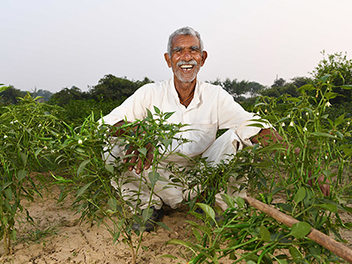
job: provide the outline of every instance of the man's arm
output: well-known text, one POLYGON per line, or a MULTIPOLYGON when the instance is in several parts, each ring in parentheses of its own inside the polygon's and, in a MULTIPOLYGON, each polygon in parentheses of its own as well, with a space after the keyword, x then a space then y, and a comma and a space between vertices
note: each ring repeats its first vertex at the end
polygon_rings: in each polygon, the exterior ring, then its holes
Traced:
MULTIPOLYGON (((288 149, 289 145, 284 142, 283 143, 283 139, 276 130, 270 129, 262 129, 258 134, 251 139, 252 143, 258 144, 259 143, 264 146, 267 146, 270 142, 277 143, 277 142, 282 143, 285 148, 288 149)), ((319 186, 322 192, 325 196, 329 196, 330 194, 330 184, 329 186, 330 181, 321 175, 318 179, 319 186)), ((313 180, 309 178, 308 183, 311 187, 313 184, 313 180)), ((298 155, 301 149, 297 148, 295 150, 296 155, 298 155)), ((309 176, 311 176, 312 172, 309 172, 309 176)))

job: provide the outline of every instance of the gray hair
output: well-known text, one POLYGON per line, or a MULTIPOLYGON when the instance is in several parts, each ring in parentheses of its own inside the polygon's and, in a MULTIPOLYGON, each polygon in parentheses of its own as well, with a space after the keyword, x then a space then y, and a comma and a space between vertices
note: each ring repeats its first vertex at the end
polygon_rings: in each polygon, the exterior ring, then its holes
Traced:
POLYGON ((167 51, 170 57, 171 57, 172 41, 173 37, 177 36, 184 35, 194 36, 198 38, 200 43, 200 49, 201 53, 203 53, 204 47, 204 45, 200 35, 199 32, 195 31, 193 28, 186 26, 188 27, 183 27, 173 32, 169 37, 167 48, 167 51))

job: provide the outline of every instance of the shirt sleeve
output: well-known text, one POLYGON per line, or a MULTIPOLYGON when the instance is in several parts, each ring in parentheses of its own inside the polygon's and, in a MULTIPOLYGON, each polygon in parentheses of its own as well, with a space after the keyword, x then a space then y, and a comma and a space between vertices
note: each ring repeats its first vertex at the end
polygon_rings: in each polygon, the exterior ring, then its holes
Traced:
POLYGON ((260 116, 250 112, 246 112, 241 105, 234 101, 233 97, 228 93, 225 90, 221 89, 219 96, 219 100, 218 107, 220 107, 219 112, 219 129, 231 129, 235 131, 242 143, 248 146, 252 145, 250 138, 254 136, 259 133, 261 129, 270 127, 267 123, 259 121, 261 120, 260 116))
POLYGON ((128 98, 119 106, 114 109, 107 115, 103 117, 99 120, 100 123, 104 123, 109 125, 113 125, 117 123, 122 120, 126 119, 131 122, 135 121, 137 119, 144 119, 147 114, 146 108, 149 108, 150 100, 150 96, 148 92, 149 86, 148 84, 138 89, 133 95, 128 98))

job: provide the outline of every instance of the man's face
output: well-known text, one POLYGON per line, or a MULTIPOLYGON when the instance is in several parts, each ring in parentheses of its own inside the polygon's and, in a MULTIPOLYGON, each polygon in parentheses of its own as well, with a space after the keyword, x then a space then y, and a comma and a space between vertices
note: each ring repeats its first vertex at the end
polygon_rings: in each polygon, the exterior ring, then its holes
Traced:
POLYGON ((187 83, 191 82, 196 79, 198 73, 200 69, 204 64, 207 54, 204 50, 201 54, 199 40, 196 36, 186 35, 179 35, 172 38, 171 58, 166 52, 164 55, 167 62, 168 66, 172 68, 174 74, 177 79, 182 82, 187 83))

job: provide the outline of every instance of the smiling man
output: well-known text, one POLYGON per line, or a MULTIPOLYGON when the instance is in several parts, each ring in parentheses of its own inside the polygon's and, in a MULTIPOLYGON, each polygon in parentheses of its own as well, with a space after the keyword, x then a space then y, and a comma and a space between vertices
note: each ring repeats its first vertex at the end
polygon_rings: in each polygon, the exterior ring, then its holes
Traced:
MULTIPOLYGON (((228 155, 233 154, 244 146, 259 142, 259 137, 265 137, 270 134, 274 136, 274 140, 281 139, 277 133, 269 129, 262 129, 249 125, 254 123, 255 115, 246 111, 221 87, 198 81, 197 74, 206 61, 208 54, 204 49, 202 40, 198 32, 189 27, 184 27, 171 34, 168 43, 167 51, 164 55, 168 67, 172 68, 173 76, 170 80, 157 83, 147 84, 139 89, 123 103, 109 114, 103 118, 104 122, 111 125, 120 126, 126 120, 132 122, 137 119, 143 120, 147 115, 147 108, 153 113, 155 106, 164 112, 175 112, 167 121, 176 124, 180 123, 190 125, 190 130, 183 132, 181 136, 191 141, 180 146, 177 151, 191 158, 198 156, 204 157, 213 164, 226 159, 228 155), (217 129, 229 129, 221 137, 216 138, 217 129)), ((155 193, 152 197, 154 213, 146 226, 146 231, 154 230, 153 222, 162 218, 163 213, 162 208, 164 203, 176 209, 189 194, 182 187, 171 187, 165 188, 166 182, 158 182, 154 189, 155 193)), ((126 154, 135 154, 130 160, 125 158, 123 162, 129 162, 136 165, 129 167, 128 177, 138 178, 142 168, 149 169, 150 161, 142 164, 137 150, 131 147, 126 153, 117 145, 111 156, 108 157, 108 162, 113 162, 114 158, 126 154)), ((139 207, 145 209, 151 196, 147 188, 140 188, 138 181, 132 181, 122 186, 124 197, 131 197, 138 191, 142 190, 139 207)), ((171 155, 167 162, 160 164, 165 167, 168 161, 173 161, 182 166, 188 166, 188 160, 178 155, 171 155)), ((164 178, 169 179, 170 173, 166 170, 158 170, 164 178)), ((219 199, 218 203, 224 207, 224 202, 219 199)), ((134 225, 134 229, 139 229, 139 225, 134 225)), ((112 181, 113 186, 117 188, 117 184, 112 181)), ((147 157, 152 160, 151 152, 147 157)))

